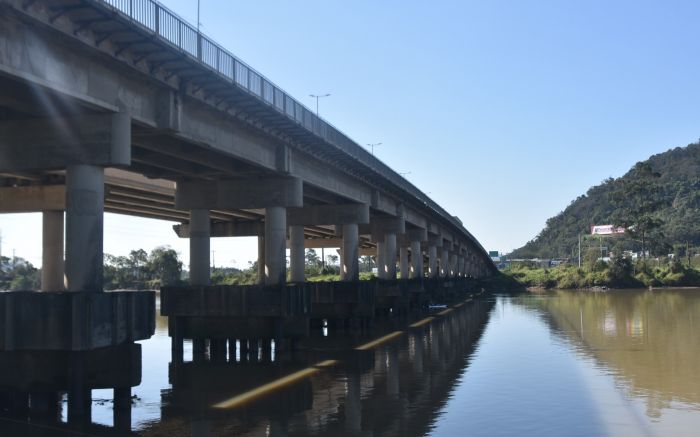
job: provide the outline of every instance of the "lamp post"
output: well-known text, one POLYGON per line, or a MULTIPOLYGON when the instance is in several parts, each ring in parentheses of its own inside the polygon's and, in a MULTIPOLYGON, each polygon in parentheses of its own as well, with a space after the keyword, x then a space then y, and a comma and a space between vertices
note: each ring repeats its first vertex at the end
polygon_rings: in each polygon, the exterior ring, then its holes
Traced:
POLYGON ((374 147, 381 145, 383 144, 380 142, 376 143, 367 143, 367 146, 370 147, 371 151, 371 154, 374 155, 374 147))
POLYGON ((326 94, 320 95, 310 94, 309 96, 316 99, 316 114, 318 118, 319 116, 319 99, 322 98, 327 97, 331 95, 332 94, 328 93, 326 94))

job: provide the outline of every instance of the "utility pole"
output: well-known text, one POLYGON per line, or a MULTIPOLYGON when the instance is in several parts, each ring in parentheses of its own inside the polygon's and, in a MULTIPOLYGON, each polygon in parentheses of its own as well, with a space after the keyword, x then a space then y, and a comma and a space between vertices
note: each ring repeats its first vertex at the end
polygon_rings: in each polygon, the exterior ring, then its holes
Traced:
POLYGON ((579 232, 578 239, 578 268, 581 268, 581 235, 579 232))

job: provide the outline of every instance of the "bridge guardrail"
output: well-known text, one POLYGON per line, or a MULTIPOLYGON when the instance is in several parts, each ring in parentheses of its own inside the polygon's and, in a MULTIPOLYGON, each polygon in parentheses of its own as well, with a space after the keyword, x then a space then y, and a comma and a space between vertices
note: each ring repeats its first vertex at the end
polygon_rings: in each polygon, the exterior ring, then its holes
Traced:
POLYGON ((196 28, 155 0, 91 0, 109 6, 117 12, 151 32, 162 41, 172 45, 190 58, 204 65, 225 80, 255 96, 287 117, 346 153, 389 180, 404 191, 412 195, 424 206, 433 210, 458 229, 465 233, 478 247, 484 250, 476 239, 451 215, 416 187, 339 130, 282 90, 268 79, 212 40, 204 35, 196 28))

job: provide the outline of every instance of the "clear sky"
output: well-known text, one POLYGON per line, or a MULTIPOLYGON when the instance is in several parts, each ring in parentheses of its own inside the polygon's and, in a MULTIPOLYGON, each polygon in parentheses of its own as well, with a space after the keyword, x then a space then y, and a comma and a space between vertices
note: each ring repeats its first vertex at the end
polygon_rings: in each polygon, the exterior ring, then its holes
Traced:
MULTIPOLYGON (((383 142, 374 153, 460 219, 487 249, 507 251, 521 246, 541 230, 547 220, 592 186, 611 176, 618 177, 636 162, 656 153, 696 141, 700 134, 700 59, 697 33, 700 2, 650 1, 397 1, 267 0, 249 1, 201 0, 201 30, 311 108, 316 106, 309 93, 333 95, 320 101, 320 114, 360 144, 383 142)), ((106 216, 105 251, 121 255, 138 246, 149 250, 160 244, 172 245, 187 259, 187 242, 177 240, 166 222, 106 216)), ((17 254, 39 264, 41 227, 39 216, 0 216, 4 255, 17 248, 17 254)), ((254 240, 228 239, 213 242, 217 264, 244 264, 256 256, 254 240)), ((194 24, 197 20, 196 0, 170 0, 163 3, 194 24)))

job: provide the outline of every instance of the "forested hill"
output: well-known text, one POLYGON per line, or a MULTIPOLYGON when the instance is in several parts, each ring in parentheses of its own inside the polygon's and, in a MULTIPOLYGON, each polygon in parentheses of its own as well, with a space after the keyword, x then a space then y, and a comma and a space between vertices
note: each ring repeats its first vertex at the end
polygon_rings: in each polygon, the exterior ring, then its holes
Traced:
MULTIPOLYGON (((651 184, 656 185, 652 191, 656 198, 651 200, 660 202, 660 208, 653 214, 662 224, 655 232, 655 245, 648 246, 653 253, 662 254, 673 247, 685 246, 687 241, 691 246, 700 246, 700 143, 695 143, 683 148, 677 148, 653 156, 641 164, 648 163, 654 172, 658 173, 651 184)), ((589 234, 591 225, 613 224, 616 212, 630 206, 631 200, 614 195, 624 186, 635 182, 634 179, 641 177, 636 169, 640 167, 639 163, 621 178, 605 180, 602 184, 590 188, 586 194, 577 198, 562 212, 548 220, 545 227, 537 237, 512 253, 512 257, 539 257, 543 258, 571 256, 574 249, 577 245, 578 234, 589 234)), ((610 244, 618 249, 639 250, 639 245, 628 237, 611 239, 610 244)))

